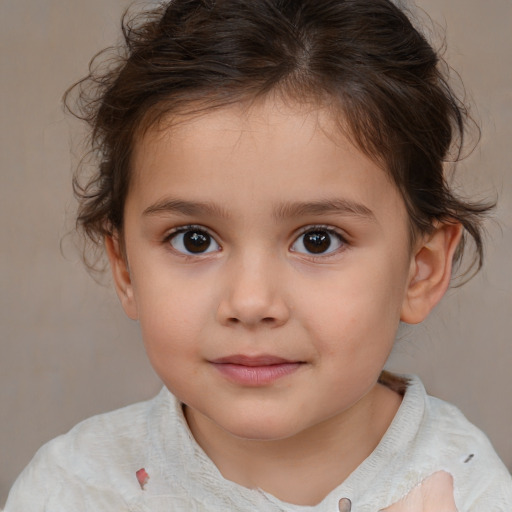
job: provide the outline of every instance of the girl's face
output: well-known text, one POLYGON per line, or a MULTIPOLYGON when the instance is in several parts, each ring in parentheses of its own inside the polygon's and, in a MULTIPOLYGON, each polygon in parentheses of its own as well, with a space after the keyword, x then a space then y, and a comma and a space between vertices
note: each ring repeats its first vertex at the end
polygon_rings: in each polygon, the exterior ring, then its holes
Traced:
POLYGON ((384 171, 341 136, 326 112, 319 110, 303 110, 269 101, 245 109, 230 107, 177 123, 174 127, 150 131, 137 144, 133 162, 134 176, 126 202, 124 234, 127 268, 118 256, 115 277, 124 307, 129 316, 139 320, 149 359, 166 386, 186 405, 195 423, 206 422, 240 438, 264 440, 290 437, 334 418, 342 418, 378 389, 376 381, 391 350, 414 267, 409 247, 407 214, 401 196, 384 171))

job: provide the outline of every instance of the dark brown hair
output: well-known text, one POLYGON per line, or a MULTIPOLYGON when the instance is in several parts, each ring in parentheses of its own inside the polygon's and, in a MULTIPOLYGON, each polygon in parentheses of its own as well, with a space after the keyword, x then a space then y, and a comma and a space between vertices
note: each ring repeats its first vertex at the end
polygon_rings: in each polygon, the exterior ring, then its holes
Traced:
MULTIPOLYGON (((173 0, 158 8, 123 20, 124 42, 115 60, 97 65, 94 59, 89 75, 70 90, 79 92, 76 115, 90 122, 92 149, 100 161, 97 171, 84 185, 75 177, 75 193, 79 200, 77 226, 97 245, 101 246, 104 236, 122 232, 124 203, 130 182, 130 160, 134 143, 142 131, 153 125, 166 114, 211 109, 277 92, 285 97, 304 102, 316 101, 331 108, 355 144, 388 172, 401 192, 409 214, 412 234, 428 233, 436 222, 460 222, 475 243, 477 269, 482 265, 483 249, 480 219, 492 206, 458 199, 448 187, 444 163, 460 159, 468 115, 467 110, 451 89, 442 71, 445 64, 401 9, 389 0, 173 0)), ((455 258, 461 258, 465 236, 455 258)))

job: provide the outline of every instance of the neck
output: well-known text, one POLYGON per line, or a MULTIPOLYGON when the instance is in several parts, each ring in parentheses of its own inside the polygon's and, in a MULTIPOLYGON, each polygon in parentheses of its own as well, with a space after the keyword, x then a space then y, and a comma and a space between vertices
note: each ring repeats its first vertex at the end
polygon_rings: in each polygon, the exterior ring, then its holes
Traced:
POLYGON ((186 415, 189 426, 197 442, 214 463, 225 478, 248 488, 259 488, 273 495, 282 501, 299 505, 316 505, 332 490, 342 483, 373 451, 389 426, 400 404, 401 396, 377 383, 368 394, 348 410, 291 437, 275 440, 251 440, 235 437, 196 411, 186 408, 186 415))

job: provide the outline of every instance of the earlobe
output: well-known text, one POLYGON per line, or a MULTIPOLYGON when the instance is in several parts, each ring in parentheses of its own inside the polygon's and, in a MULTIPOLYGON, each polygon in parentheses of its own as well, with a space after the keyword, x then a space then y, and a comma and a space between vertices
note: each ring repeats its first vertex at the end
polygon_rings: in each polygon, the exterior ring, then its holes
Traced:
POLYGON ((421 239, 416 247, 411 263, 411 270, 407 289, 401 313, 401 320, 406 323, 415 324, 424 320, 435 306, 442 298, 450 283, 453 257, 460 240, 462 232, 462 227, 460 223, 445 223, 437 226, 433 232, 421 239))
POLYGON ((129 270, 126 258, 121 249, 118 236, 116 234, 105 237, 105 246, 108 257, 116 291, 124 310, 128 317, 134 320, 138 318, 136 303, 133 291, 133 287, 129 270))

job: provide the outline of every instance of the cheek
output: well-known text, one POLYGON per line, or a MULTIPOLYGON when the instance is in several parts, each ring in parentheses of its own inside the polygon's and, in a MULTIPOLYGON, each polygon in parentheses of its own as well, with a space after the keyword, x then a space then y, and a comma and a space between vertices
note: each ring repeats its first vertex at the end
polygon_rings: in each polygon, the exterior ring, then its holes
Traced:
POLYGON ((360 272, 356 269, 349 268, 335 275, 330 275, 322 282, 318 282, 312 287, 307 282, 301 295, 304 309, 310 311, 309 318, 317 324, 315 328, 321 331, 342 328, 346 329, 345 334, 373 328, 398 325, 401 306, 404 295, 404 288, 397 281, 397 274, 389 269, 368 268, 360 272))
POLYGON ((198 315, 193 312, 182 303, 174 302, 166 307, 144 310, 140 317, 142 337, 148 359, 155 372, 169 389, 177 396, 184 397, 191 378, 194 380, 199 377, 197 373, 199 369, 197 362, 201 360, 201 340, 204 336, 199 328, 198 315))
POLYGON ((301 293, 303 298, 299 314, 302 318, 311 338, 316 340, 316 350, 326 356, 328 361, 346 368, 348 365, 364 374, 379 374, 393 345, 400 320, 400 312, 403 299, 403 287, 396 285, 401 273, 391 265, 366 265, 361 268, 348 268, 315 287, 305 286, 309 293, 301 293))
POLYGON ((149 357, 158 364, 158 360, 168 358, 174 361, 179 358, 195 352, 208 327, 212 313, 212 298, 207 294, 201 293, 187 280, 181 279, 177 276, 171 276, 163 279, 162 274, 153 276, 145 274, 145 279, 140 282, 140 287, 134 282, 134 293, 136 298, 142 335, 149 357))

